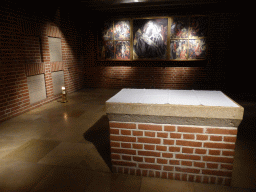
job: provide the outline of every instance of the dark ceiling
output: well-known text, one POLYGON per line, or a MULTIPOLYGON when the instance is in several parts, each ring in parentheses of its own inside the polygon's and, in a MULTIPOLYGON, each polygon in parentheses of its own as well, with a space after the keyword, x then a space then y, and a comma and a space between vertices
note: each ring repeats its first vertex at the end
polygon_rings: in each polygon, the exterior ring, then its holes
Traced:
POLYGON ((160 7, 162 8, 167 7, 169 8, 173 6, 185 5, 206 4, 215 4, 220 2, 224 2, 226 1, 214 0, 152 0, 102 0, 81 0, 82 6, 85 5, 92 10, 102 10, 100 11, 106 10, 110 10, 110 11, 126 9, 133 8, 155 8, 160 7))
POLYGON ((26 13, 30 17, 36 16, 49 18, 54 20, 58 9, 60 9, 61 17, 73 22, 80 28, 86 28, 86 23, 99 22, 104 19, 113 17, 118 18, 130 18, 154 16, 182 15, 203 14, 209 14, 219 12, 236 12, 241 10, 239 5, 234 3, 230 7, 230 3, 226 0, 71 0, 73 1, 48 0, 36 2, 30 1, 25 1, 3 0, 0 6, 6 9, 6 7, 14 8, 26 13))
POLYGON ((62 1, 58 0, 52 1, 47 0, 43 1, 39 1, 35 2, 31 1, 23 2, 25 1, 3 0, 0 6, 6 4, 9 6, 24 10, 29 14, 38 15, 46 15, 51 17, 55 15, 57 9, 60 8, 63 10, 61 12, 69 13, 72 17, 81 18, 86 18, 93 19, 104 14, 110 16, 127 16, 139 15, 141 16, 149 14, 149 15, 156 14, 164 14, 176 11, 174 12, 178 13, 180 9, 184 13, 188 12, 188 14, 193 13, 200 13, 212 11, 229 11, 234 8, 240 6, 235 6, 233 2, 231 6, 227 0, 82 0, 62 1))

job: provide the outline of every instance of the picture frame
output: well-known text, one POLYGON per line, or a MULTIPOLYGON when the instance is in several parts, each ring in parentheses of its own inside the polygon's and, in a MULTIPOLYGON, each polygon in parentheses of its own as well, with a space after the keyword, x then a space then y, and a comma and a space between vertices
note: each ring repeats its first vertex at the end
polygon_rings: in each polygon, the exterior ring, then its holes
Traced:
POLYGON ((166 18, 159 18, 155 19, 135 19, 133 22, 133 60, 142 59, 154 59, 152 60, 166 59, 167 45, 167 39, 168 19, 166 18))
POLYGON ((101 31, 98 46, 98 60, 105 61, 105 60, 118 61, 137 61, 141 60, 158 61, 160 60, 165 61, 188 61, 207 60, 207 46, 208 16, 196 15, 190 16, 177 16, 157 17, 116 19, 105 21, 101 31))

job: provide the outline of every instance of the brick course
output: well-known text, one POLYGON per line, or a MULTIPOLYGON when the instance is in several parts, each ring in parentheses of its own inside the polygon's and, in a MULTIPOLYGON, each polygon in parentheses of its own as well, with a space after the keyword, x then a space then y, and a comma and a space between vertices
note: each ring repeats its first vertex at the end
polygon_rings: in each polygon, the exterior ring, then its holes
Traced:
POLYGON ((226 127, 190 126, 169 125, 163 124, 137 123, 114 122, 112 120, 109 124, 111 129, 118 129, 120 135, 118 136, 116 131, 110 131, 111 147, 111 155, 113 163, 113 171, 116 172, 153 177, 165 178, 188 181, 217 184, 230 185, 230 182, 232 174, 234 155, 234 149, 236 138, 234 134, 238 129, 234 127, 224 128, 226 127), (136 133, 138 130, 140 134, 132 134, 133 136, 131 141, 127 136, 123 137, 122 133, 131 132, 136 133), (180 134, 182 137, 172 137, 171 134, 180 134), (132 147, 132 150, 127 149, 127 147, 132 147), (128 138, 126 139, 115 139, 118 138, 128 138), (213 132, 218 132, 218 134, 213 134, 213 132), (111 141, 113 137, 116 141, 111 141), (218 131, 214 131, 214 129, 218 129, 218 131), (119 156, 122 155, 122 160, 119 156), (169 138, 166 137, 168 134, 169 138), (152 134, 147 134, 149 132, 152 134))

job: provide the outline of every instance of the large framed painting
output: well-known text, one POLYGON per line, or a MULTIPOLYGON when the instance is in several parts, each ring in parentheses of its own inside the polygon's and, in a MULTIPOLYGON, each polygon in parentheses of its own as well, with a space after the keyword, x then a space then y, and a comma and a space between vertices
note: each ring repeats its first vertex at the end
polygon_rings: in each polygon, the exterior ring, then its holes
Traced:
POLYGON ((135 19, 133 22, 133 59, 166 59, 167 41, 167 35, 168 19, 166 18, 162 18, 160 19, 135 19))
POLYGON ((177 17, 176 16, 172 18, 170 33, 170 53, 169 51, 170 56, 169 59, 172 60, 194 60, 205 59, 206 57, 206 36, 208 24, 207 20, 208 18, 204 16, 177 17))
POLYGON ((208 16, 193 15, 195 16, 177 16, 159 17, 139 18, 131 19, 133 18, 106 20, 101 28, 100 36, 98 44, 98 56, 99 60, 131 61, 136 60, 167 60, 171 61, 206 60, 206 49, 208 22, 208 16))
POLYGON ((130 60, 130 44, 131 39, 130 30, 131 29, 130 24, 130 20, 117 20, 115 21, 110 21, 104 22, 104 26, 102 30, 102 36, 100 41, 98 44, 98 58, 101 60, 130 60))

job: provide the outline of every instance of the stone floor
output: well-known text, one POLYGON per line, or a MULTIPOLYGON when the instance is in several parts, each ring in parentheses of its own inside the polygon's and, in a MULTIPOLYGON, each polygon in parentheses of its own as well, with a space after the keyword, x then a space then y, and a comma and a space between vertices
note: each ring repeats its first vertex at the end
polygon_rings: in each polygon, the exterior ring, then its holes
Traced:
POLYGON ((85 89, 78 92, 68 95, 69 103, 62 103, 55 101, 11 119, 0 124, 0 191, 82 191, 105 192, 116 192, 120 191, 125 192, 176 192, 180 191, 185 192, 196 192, 201 191, 205 192, 252 191, 256 191, 256 148, 255 133, 253 136, 253 129, 255 129, 256 103, 243 101, 238 101, 245 109, 244 121, 239 127, 232 182, 232 187, 208 184, 203 184, 188 182, 155 178, 124 175, 122 174, 114 174, 110 172, 111 163, 110 158, 108 123, 104 105, 106 101, 120 90, 100 89, 85 89))

